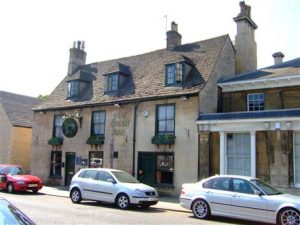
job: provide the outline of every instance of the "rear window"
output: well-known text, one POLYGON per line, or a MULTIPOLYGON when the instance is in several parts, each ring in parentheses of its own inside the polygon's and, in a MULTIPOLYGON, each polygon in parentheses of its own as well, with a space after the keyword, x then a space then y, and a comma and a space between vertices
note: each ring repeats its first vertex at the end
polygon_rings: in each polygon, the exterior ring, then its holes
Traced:
POLYGON ((88 179, 94 179, 97 171, 95 170, 85 170, 81 172, 78 177, 88 179))

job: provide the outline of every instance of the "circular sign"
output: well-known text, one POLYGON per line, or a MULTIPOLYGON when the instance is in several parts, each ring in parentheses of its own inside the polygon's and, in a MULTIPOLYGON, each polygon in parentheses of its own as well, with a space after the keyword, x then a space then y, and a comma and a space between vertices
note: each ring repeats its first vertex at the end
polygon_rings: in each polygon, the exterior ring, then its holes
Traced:
POLYGON ((70 138, 74 137, 77 133, 78 129, 78 126, 76 120, 72 118, 68 118, 66 119, 65 119, 62 125, 62 129, 63 133, 66 137, 70 138))

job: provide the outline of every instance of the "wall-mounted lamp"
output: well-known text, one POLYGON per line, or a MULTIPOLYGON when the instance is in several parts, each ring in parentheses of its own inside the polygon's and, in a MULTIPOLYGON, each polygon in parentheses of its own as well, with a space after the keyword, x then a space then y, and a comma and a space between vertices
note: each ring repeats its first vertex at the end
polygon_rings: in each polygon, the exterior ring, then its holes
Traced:
POLYGON ((121 107, 120 104, 116 103, 115 105, 114 103, 114 107, 120 108, 121 107))
POLYGON ((281 125, 280 122, 276 122, 275 125, 275 130, 280 130, 281 129, 281 125))
POLYGON ((286 121, 286 125, 287 129, 291 129, 292 127, 292 122, 290 121, 286 121))
POLYGON ((180 99, 184 101, 187 101, 188 99, 188 97, 186 96, 181 96, 180 99))
POLYGON ((269 130, 270 128, 270 122, 265 122, 264 124, 265 130, 269 130))

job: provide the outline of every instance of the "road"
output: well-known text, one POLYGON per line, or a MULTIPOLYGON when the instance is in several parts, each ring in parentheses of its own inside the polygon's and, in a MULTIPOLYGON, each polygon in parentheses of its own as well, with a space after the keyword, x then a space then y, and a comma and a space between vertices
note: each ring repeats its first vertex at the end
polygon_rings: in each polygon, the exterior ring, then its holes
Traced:
POLYGON ((262 225, 264 224, 222 218, 218 217, 214 217, 208 220, 199 220, 193 217, 192 213, 173 211, 156 208, 145 209, 135 208, 128 210, 122 210, 118 209, 113 205, 88 201, 84 201, 80 204, 73 204, 69 198, 52 196, 43 194, 34 194, 30 192, 9 194, 3 191, 0 191, 0 197, 6 198, 33 220, 37 225, 61 225, 68 224, 72 225, 115 224, 162 224, 183 225, 187 224, 208 225, 222 225, 226 224, 243 225, 262 225))

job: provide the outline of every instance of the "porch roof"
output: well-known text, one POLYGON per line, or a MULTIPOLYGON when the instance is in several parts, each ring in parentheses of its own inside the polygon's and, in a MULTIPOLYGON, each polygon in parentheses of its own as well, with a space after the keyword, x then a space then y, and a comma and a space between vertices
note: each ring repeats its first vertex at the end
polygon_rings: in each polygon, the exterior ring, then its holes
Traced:
POLYGON ((250 119, 271 118, 281 118, 296 117, 300 117, 300 108, 296 108, 298 109, 288 109, 272 110, 256 111, 236 112, 217 113, 205 114, 199 114, 197 121, 202 122, 200 121, 204 121, 215 120, 213 121, 220 120, 229 120, 246 119, 250 119))

